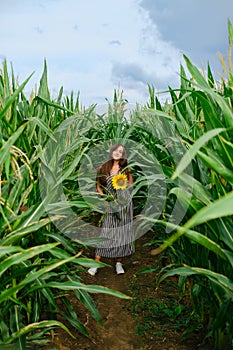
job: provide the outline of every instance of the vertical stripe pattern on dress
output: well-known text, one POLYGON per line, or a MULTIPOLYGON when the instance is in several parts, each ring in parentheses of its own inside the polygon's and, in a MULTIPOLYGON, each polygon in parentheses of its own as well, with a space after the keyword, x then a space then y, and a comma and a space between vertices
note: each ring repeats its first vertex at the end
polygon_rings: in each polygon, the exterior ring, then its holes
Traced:
POLYGON ((133 207, 131 195, 131 191, 129 189, 121 190, 115 190, 112 185, 112 180, 113 174, 111 173, 106 179, 106 188, 109 193, 113 194, 117 199, 113 202, 108 202, 108 206, 102 224, 100 233, 100 237, 102 241, 96 249, 96 254, 105 257, 114 258, 118 257, 122 257, 130 255, 135 251, 133 241, 134 237, 133 230, 133 207))

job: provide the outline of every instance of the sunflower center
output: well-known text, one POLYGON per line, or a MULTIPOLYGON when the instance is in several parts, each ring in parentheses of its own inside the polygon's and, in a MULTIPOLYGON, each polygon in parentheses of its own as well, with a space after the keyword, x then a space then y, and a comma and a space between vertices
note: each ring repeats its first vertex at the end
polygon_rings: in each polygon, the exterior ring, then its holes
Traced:
POLYGON ((118 187, 119 186, 123 186, 125 184, 125 180, 123 179, 119 179, 117 182, 118 187))

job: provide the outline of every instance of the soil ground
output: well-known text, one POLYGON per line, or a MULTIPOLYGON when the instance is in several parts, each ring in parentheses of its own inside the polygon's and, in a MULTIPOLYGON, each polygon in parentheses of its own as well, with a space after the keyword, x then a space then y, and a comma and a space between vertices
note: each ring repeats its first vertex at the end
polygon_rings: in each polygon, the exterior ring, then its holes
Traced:
MULTIPOLYGON (((163 284, 163 282, 157 290, 155 285, 156 273, 136 274, 141 269, 157 265, 162 262, 158 258, 151 255, 151 248, 144 245, 151 238, 147 234, 136 241, 136 252, 131 256, 124 259, 123 265, 126 273, 118 276, 115 272, 114 260, 104 258, 102 261, 112 266, 99 269, 97 274, 94 277, 87 274, 82 275, 84 283, 89 284, 98 284, 122 292, 127 295, 132 297, 132 299, 122 299, 104 294, 92 294, 92 297, 101 315, 103 323, 103 327, 97 324, 88 313, 78 300, 71 295, 71 301, 78 314, 80 319, 86 327, 90 335, 90 339, 70 329, 76 338, 74 339, 62 330, 59 330, 52 347, 45 349, 74 350, 131 350, 135 349, 142 350, 194 350, 201 349, 208 350, 207 346, 200 345, 203 340, 202 334, 195 333, 190 336, 183 342, 181 342, 181 336, 184 330, 173 327, 175 321, 165 324, 168 321, 159 315, 155 315, 160 305, 169 298, 169 293, 174 300, 179 298, 175 287, 168 293, 168 284, 163 284), (157 298, 157 304, 152 304, 154 298, 157 298), (146 303, 151 303, 151 311, 149 306, 145 307, 146 303)), ((93 252, 91 251, 86 254, 92 257, 93 252)))

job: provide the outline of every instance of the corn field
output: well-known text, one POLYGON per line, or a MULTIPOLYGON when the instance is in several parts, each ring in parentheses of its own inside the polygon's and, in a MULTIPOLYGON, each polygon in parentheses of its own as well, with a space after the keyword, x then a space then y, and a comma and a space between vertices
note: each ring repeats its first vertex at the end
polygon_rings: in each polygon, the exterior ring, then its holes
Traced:
MULTIPOLYGON (((163 227, 163 239, 150 242, 153 255, 169 252, 172 262, 159 273, 158 286, 168 276, 179 275, 179 293, 188 293, 193 309, 206 331, 206 338, 211 338, 215 350, 231 348, 233 344, 233 221, 233 80, 231 54, 233 42, 233 27, 228 20, 229 51, 227 63, 219 53, 223 69, 220 81, 214 79, 209 63, 206 74, 197 69, 188 58, 184 56, 186 67, 180 65, 180 87, 176 89, 168 88, 170 102, 161 103, 156 96, 153 86, 149 86, 149 101, 143 106, 137 106, 126 117, 127 103, 120 92, 114 91, 113 103, 107 104, 107 113, 97 114, 94 104, 85 109, 80 103, 79 96, 63 96, 63 87, 56 98, 51 97, 48 86, 46 60, 38 88, 28 97, 23 93, 30 77, 20 84, 14 74, 13 68, 4 61, 0 73, 0 270, 1 277, 0 292, 0 345, 10 349, 32 349, 36 345, 46 345, 54 329, 60 326, 73 337, 68 327, 58 320, 60 315, 77 331, 88 337, 88 333, 69 301, 68 292, 73 291, 78 299, 97 322, 101 323, 100 314, 91 297, 91 293, 105 293, 122 298, 129 297, 119 292, 102 286, 84 284, 81 276, 88 267, 93 266, 93 260, 86 257, 85 252, 97 237, 92 233, 85 235, 89 227, 98 221, 102 211, 97 201, 93 179, 96 167, 103 159, 94 151, 95 157, 90 157, 92 150, 107 146, 116 140, 129 145, 129 161, 135 181, 133 193, 135 208, 135 226, 136 236, 151 230, 156 233, 157 227, 163 227), (136 144, 139 148, 133 152, 136 144)), ((152 267, 142 272, 154 272, 152 267)), ((99 268, 106 264, 96 263, 99 268)))

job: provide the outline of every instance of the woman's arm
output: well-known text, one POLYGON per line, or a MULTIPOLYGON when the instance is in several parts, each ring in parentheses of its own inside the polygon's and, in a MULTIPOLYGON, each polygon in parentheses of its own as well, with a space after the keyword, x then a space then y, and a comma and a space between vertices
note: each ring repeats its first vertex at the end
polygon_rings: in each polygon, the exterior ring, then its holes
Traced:
POLYGON ((133 184, 133 178, 131 173, 129 173, 128 178, 130 184, 133 184))
POLYGON ((104 195, 104 194, 99 184, 97 184, 96 189, 97 187, 97 191, 101 197, 102 196, 104 195))
POLYGON ((102 196, 104 195, 100 182, 99 178, 97 178, 97 182, 96 187, 97 191, 101 197, 102 196))
POLYGON ((133 184, 133 177, 130 171, 130 168, 128 168, 128 180, 131 185, 133 184))

